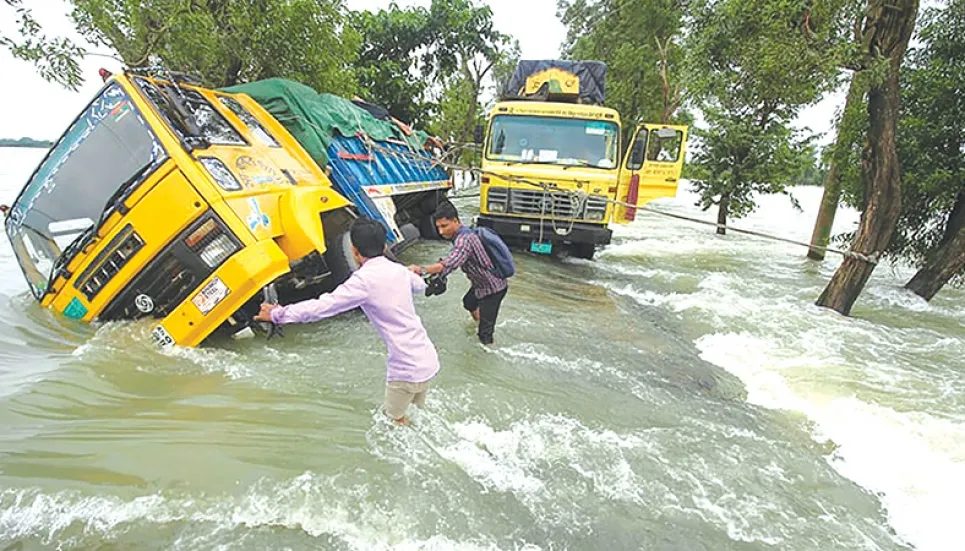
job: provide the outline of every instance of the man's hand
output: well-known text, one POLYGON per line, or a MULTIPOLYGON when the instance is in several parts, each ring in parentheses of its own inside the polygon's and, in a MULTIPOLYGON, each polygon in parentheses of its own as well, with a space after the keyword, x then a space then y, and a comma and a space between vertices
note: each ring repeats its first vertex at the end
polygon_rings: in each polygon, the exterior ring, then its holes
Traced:
POLYGON ((275 309, 281 307, 276 304, 262 303, 259 314, 254 317, 254 321, 272 322, 271 316, 271 312, 275 309))
POLYGON ((422 275, 422 268, 419 266, 415 265, 412 265, 408 266, 408 269, 417 275, 422 275))

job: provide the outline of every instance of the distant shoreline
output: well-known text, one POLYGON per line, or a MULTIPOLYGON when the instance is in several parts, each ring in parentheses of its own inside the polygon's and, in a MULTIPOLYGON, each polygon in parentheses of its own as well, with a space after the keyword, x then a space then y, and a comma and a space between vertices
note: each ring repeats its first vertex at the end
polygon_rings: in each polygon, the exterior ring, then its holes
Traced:
POLYGON ((53 142, 42 140, 37 140, 30 138, 22 138, 18 139, 0 139, 0 147, 36 148, 48 149, 53 146, 53 142))

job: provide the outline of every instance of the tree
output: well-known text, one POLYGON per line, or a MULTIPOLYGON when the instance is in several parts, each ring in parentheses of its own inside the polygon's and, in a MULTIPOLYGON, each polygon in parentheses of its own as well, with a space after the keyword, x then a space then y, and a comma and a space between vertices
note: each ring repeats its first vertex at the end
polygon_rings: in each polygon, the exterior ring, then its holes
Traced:
POLYGON ((799 139, 784 120, 777 119, 770 110, 763 109, 736 116, 732 106, 725 103, 719 108, 708 105, 703 108, 709 129, 697 131, 702 147, 694 157, 693 185, 700 195, 697 205, 706 210, 714 205, 718 205, 717 233, 724 236, 728 217, 740 218, 752 212, 756 206, 755 195, 781 193, 788 195, 796 207, 796 202, 786 190, 797 175, 802 173, 809 163, 814 164, 808 157, 805 141, 799 139))
POLYGON ((438 80, 444 82, 450 88, 454 87, 469 100, 470 109, 459 108, 461 100, 457 101, 455 108, 448 111, 440 110, 439 115, 444 119, 441 123, 452 128, 451 133, 444 137, 453 141, 464 143, 471 142, 475 126, 482 111, 480 99, 487 79, 495 67, 509 59, 518 58, 518 45, 508 36, 496 30, 493 25, 491 9, 487 6, 477 6, 473 0, 433 0, 429 11, 430 25, 433 30, 434 44, 429 53, 435 64, 438 80), (444 120, 456 113, 458 118, 444 120))
POLYGON ((788 0, 712 0, 698 7, 687 50, 691 53, 688 82, 691 95, 705 114, 709 129, 697 132, 702 146, 695 156, 694 184, 701 195, 698 205, 705 209, 718 205, 718 224, 725 224, 729 216, 740 217, 754 210, 754 194, 784 192, 789 181, 802 170, 801 148, 809 142, 790 130, 789 124, 802 107, 815 101, 836 82, 837 38, 848 30, 838 22, 848 2, 834 0, 807 2, 788 0))
POLYGON ((129 66, 138 67, 151 63, 155 57, 168 69, 197 73, 208 86, 221 87, 252 80, 279 77, 300 81, 318 90, 340 94, 352 93, 356 86, 353 65, 360 40, 354 28, 344 25, 342 0, 75 0, 74 19, 79 29, 91 42, 112 47, 129 66))
POLYGON ((22 0, 3 0, 7 8, 14 10, 19 28, 16 36, 0 35, 0 45, 8 49, 15 58, 21 59, 35 64, 40 75, 46 80, 57 83, 71 90, 76 90, 83 81, 77 59, 84 56, 84 50, 66 38, 50 38, 43 34, 41 26, 33 16, 31 9, 24 6, 22 0))
POLYGON ((887 249, 901 212, 900 166, 896 144, 896 129, 899 113, 899 74, 902 61, 917 18, 918 0, 868 0, 867 14, 863 28, 860 54, 865 65, 871 68, 872 74, 868 94, 868 131, 862 159, 862 175, 867 187, 866 204, 852 248, 859 256, 847 255, 816 302, 818 306, 831 308, 847 316, 873 272, 876 264, 867 260, 877 258, 887 249))
POLYGON ((820 186, 824 184, 828 171, 828 167, 824 161, 822 152, 815 145, 806 145, 798 150, 799 157, 798 161, 799 167, 799 171, 791 177, 789 184, 796 186, 820 186))
POLYGON ((921 268, 905 286, 928 301, 952 278, 963 275, 965 264, 965 121, 965 0, 950 0, 944 9, 930 9, 925 12, 919 38, 924 46, 909 53, 902 83, 901 122, 899 128, 899 154, 902 172, 902 211, 895 236, 888 249, 888 254, 921 268))
POLYGON ((860 147, 867 132, 866 105, 864 101, 864 93, 867 87, 866 80, 862 74, 856 73, 850 78, 845 104, 837 122, 837 136, 827 155, 828 170, 825 175, 823 196, 813 231, 807 257, 816 260, 823 260, 830 240, 832 228, 841 197, 843 181, 857 181, 858 175, 854 167, 860 167, 860 147))
POLYGON ((394 3, 387 10, 352 12, 348 18, 356 31, 362 38, 357 68, 360 92, 366 100, 385 107, 395 117, 409 124, 426 123, 429 107, 425 102, 425 95, 430 80, 424 77, 434 71, 430 60, 423 56, 432 40, 428 10, 420 7, 401 9, 394 3))
POLYGON ((681 120, 678 113, 684 102, 684 90, 679 77, 685 53, 678 45, 682 30, 688 0, 559 0, 557 14, 568 30, 563 54, 570 59, 593 59, 605 62, 608 67, 606 98, 607 104, 616 109, 624 120, 633 124, 626 125, 627 133, 632 132, 635 124, 643 121, 667 123, 681 120))
POLYGON ((387 11, 354 13, 351 17, 352 23, 363 38, 359 62, 359 79, 367 99, 384 106, 397 117, 410 122, 427 124, 431 118, 433 127, 446 139, 463 142, 469 141, 481 109, 480 98, 495 69, 505 71, 506 60, 518 58, 518 48, 510 38, 494 29, 490 7, 477 5, 474 0, 434 0, 428 9, 418 7, 402 9, 393 4, 387 11))

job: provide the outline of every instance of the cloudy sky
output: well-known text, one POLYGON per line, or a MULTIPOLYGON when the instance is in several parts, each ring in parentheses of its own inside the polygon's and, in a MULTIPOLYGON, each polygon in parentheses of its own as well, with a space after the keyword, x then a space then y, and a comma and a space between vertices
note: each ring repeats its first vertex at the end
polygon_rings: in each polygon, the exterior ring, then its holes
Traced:
MULTIPOLYGON (((24 136, 42 139, 56 139, 99 89, 101 84, 97 72, 101 66, 115 71, 120 68, 119 63, 109 58, 90 56, 81 63, 85 80, 83 87, 77 92, 70 92, 55 84, 48 83, 39 77, 31 64, 15 59, 5 50, 0 50, 0 72, 3 76, 4 87, 0 87, 0 137, 18 138, 24 136)), ((556 17, 556 0, 487 0, 493 11, 496 29, 518 38, 524 59, 556 58, 566 30, 556 17)), ((69 5, 65 0, 32 0, 26 3, 33 7, 34 13, 48 35, 78 38, 67 16, 69 5)), ((837 94, 803 114, 797 126, 808 126, 816 131, 825 131, 837 105, 842 102, 842 94, 837 94)), ((345 0, 350 9, 377 9, 387 7, 391 0, 345 0)), ((13 31, 12 12, 6 5, 0 5, 0 30, 13 31)), ((395 0, 400 6, 417 5, 427 6, 431 0, 395 0)), ((103 48, 91 48, 93 52, 110 53, 103 48)))

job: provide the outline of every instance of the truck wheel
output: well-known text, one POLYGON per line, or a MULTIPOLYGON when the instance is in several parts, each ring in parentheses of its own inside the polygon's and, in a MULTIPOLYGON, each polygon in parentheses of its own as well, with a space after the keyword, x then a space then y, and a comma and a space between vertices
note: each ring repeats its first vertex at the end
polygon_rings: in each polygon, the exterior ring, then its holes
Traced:
POLYGON ((423 209, 424 215, 419 221, 419 230, 421 238, 428 240, 438 240, 442 239, 437 230, 434 219, 436 209, 443 204, 451 202, 445 196, 432 198, 430 199, 435 199, 435 206, 431 210, 423 209))
POLYGON ((594 256, 596 251, 595 249, 595 245, 591 243, 578 243, 571 245, 571 255, 576 258, 591 260, 594 256))
POLYGON ((325 259, 331 274, 333 286, 337 286, 347 280, 359 267, 354 258, 352 251, 350 233, 346 231, 342 233, 326 240, 327 249, 325 255, 325 259))

